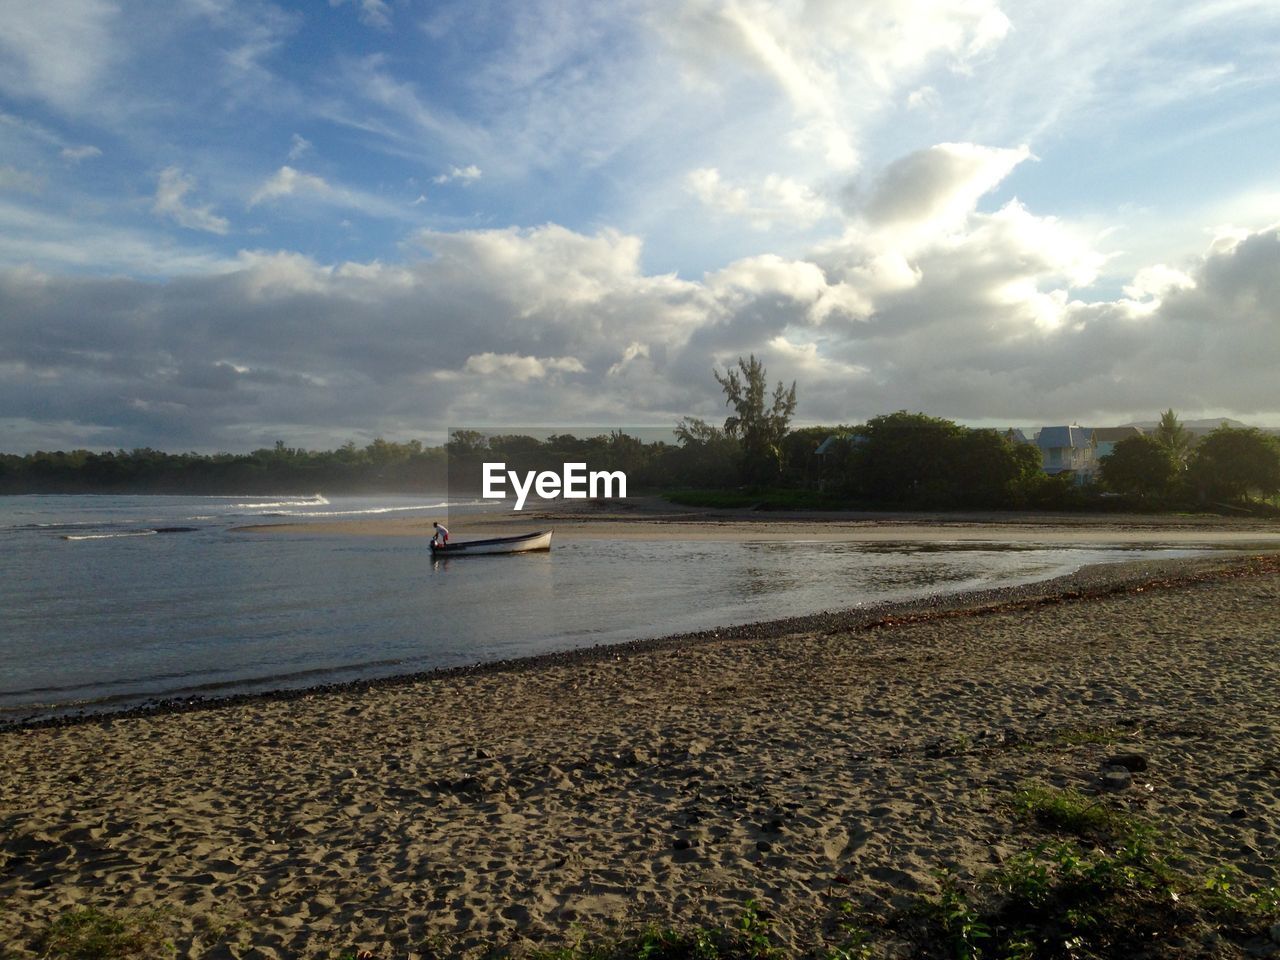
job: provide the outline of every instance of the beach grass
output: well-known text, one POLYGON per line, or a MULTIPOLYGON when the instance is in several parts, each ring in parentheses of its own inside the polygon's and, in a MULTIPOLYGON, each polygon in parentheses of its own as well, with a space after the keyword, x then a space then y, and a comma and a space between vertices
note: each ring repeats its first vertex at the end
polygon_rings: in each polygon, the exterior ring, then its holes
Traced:
POLYGON ((1132 833, 1138 829, 1133 820, 1107 805, 1098 798, 1085 795, 1076 790, 1051 789, 1035 786, 1028 786, 1016 791, 1009 803, 1017 814, 1049 830, 1092 840, 1107 840, 1122 834, 1132 833))
POLYGON ((916 937, 924 956, 949 955, 961 960, 997 957, 1009 960, 1064 960, 1071 957, 1139 956, 1170 958, 1201 954, 1218 941, 1267 941, 1270 926, 1280 918, 1280 889, 1249 884, 1233 867, 1222 867, 1202 882, 1173 868, 1169 842, 1149 823, 1106 806, 1076 791, 1033 786, 1017 790, 1006 806, 1052 835, 1015 853, 996 868, 965 881, 949 870, 938 871, 939 892, 920 899, 916 912, 925 924, 916 937))
POLYGON ((83 908, 64 914, 50 925, 43 939, 44 957, 50 960, 135 960, 165 960, 175 955, 175 947, 168 938, 164 912, 156 910, 125 912, 110 912, 94 908, 83 908))
POLYGON ((529 960, 784 960, 786 953, 771 942, 769 918, 754 901, 748 901, 738 921, 731 927, 647 928, 635 935, 616 939, 581 939, 569 946, 531 952, 524 955, 529 960))

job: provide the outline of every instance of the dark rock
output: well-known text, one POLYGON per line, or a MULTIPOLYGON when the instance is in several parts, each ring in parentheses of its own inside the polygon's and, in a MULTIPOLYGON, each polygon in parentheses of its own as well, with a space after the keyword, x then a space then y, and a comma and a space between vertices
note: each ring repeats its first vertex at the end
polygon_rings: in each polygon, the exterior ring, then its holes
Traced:
POLYGON ((1247 811, 1242 808, 1236 808, 1227 815, 1232 819, 1244 819, 1247 815, 1247 811))
POLYGON ((771 842, 764 840, 758 840, 756 846, 757 850, 764 853, 772 852, 773 845, 771 842))
POLYGON ((1102 767, 1120 767, 1132 772, 1139 772, 1146 771, 1149 765, 1147 756, 1141 753, 1128 752, 1115 754, 1108 757, 1102 763, 1102 767))

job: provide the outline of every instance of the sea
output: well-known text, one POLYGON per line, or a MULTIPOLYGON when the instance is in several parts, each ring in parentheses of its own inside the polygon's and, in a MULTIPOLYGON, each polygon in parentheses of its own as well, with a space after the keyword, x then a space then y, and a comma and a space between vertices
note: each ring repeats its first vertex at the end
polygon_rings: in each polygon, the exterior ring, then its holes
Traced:
POLYGON ((0 725, 62 714, 127 708, 158 699, 213 697, 396 675, 854 607, 892 600, 1026 583, 1070 573, 1087 564, 1194 555, 1196 550, 958 543, 868 544, 805 541, 713 542, 559 539, 549 553, 433 560, 425 538, 354 536, 317 530, 284 535, 237 530, 247 525, 400 517, 448 520, 456 538, 465 535, 465 515, 492 506, 438 495, 350 496, 284 494, 273 496, 0 496, 0 725))

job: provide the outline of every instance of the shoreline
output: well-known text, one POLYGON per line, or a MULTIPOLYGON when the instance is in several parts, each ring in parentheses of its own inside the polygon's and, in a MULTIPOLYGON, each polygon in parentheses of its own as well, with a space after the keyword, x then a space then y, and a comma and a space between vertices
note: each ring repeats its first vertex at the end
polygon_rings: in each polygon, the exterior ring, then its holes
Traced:
POLYGON ((794 616, 545 652, 531 655, 399 673, 393 675, 293 687, 270 688, 223 695, 161 696, 126 707, 73 705, 15 719, 0 718, 0 737, 15 731, 60 728, 105 721, 156 717, 264 703, 304 700, 314 696, 369 692, 432 681, 533 671, 550 667, 608 661, 624 656, 675 649, 694 644, 778 639, 807 632, 848 632, 872 629, 883 623, 917 622, 957 615, 976 616, 1051 603, 1087 601, 1111 595, 1212 580, 1218 570, 1232 570, 1243 559, 1280 562, 1280 550, 1273 555, 1222 545, 1220 556, 1150 560, 1133 560, 1087 565, 1072 573, 1022 584, 938 594, 794 616))
POLYGON ((1208 515, 1058 513, 986 511, 945 513, 716 510, 675 505, 655 497, 637 497, 622 501, 561 502, 524 511, 494 510, 462 514, 450 521, 446 509, 439 516, 307 521, 243 524, 230 529, 236 535, 402 537, 430 538, 432 521, 443 518, 458 539, 522 534, 551 527, 561 540, 795 541, 888 543, 959 542, 1149 545, 1214 544, 1252 549, 1280 548, 1280 521, 1255 518, 1237 518, 1208 515))
MULTIPOLYGON (((1019 854, 1029 828, 1010 815, 1006 800, 1021 783, 1072 789, 1163 825, 1192 878, 1227 863, 1248 883, 1275 883, 1280 853, 1280 804, 1273 788, 1280 748, 1279 555, 1099 565, 1053 581, 915 603, 859 622, 841 615, 755 625, 693 642, 647 641, 453 673, 135 716, 114 716, 0 733, 0 900, 0 940, 19 957, 39 957, 42 932, 68 911, 90 907, 118 914, 159 910, 179 956, 332 957, 369 949, 379 958, 464 956, 563 944, 576 929, 617 934, 649 924, 729 924, 753 898, 776 919, 770 933, 791 956, 817 951, 847 901, 861 917, 888 917, 937 890, 936 871, 945 866, 966 882, 1019 854), (1139 752, 1150 764, 1122 794, 1101 794, 1098 765, 1115 750, 1139 752)), ((874 957, 904 956, 903 932, 891 925, 875 927, 874 957)))

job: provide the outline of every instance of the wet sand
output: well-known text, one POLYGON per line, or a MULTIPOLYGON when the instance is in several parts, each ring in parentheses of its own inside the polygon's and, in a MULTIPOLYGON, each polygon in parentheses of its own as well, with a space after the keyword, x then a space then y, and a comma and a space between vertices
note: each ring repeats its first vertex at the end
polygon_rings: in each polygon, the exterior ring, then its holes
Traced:
POLYGON ((1241 549, 1280 549, 1280 524, 1273 520, 1206 515, 1054 514, 1039 512, 916 513, 850 512, 784 512, 737 510, 704 510, 673 505, 657 498, 636 497, 624 501, 564 503, 519 511, 501 509, 449 518, 445 512, 435 516, 271 523, 240 526, 238 532, 271 535, 322 535, 431 538, 433 520, 447 523, 454 539, 475 539, 553 529, 557 540, 603 539, 752 542, 765 541, 863 542, 873 543, 980 542, 1055 545, 1108 544, 1122 546, 1229 546, 1241 549))
POLYGON ((0 941, 7 956, 39 956, 39 933, 50 920, 77 906, 121 910, 159 907, 182 956, 334 957, 358 947, 384 957, 478 954, 491 947, 563 942, 573 929, 633 929, 644 923, 729 923, 752 897, 777 916, 777 934, 794 954, 815 947, 844 900, 872 913, 892 910, 934 886, 938 866, 972 875, 1010 855, 1024 832, 1001 801, 1024 782, 1096 790, 1101 757, 1122 747, 1145 753, 1151 765, 1116 802, 1163 821, 1192 874, 1228 862, 1248 877, 1274 882, 1280 855, 1280 559, 1270 555, 1093 568, 1060 581, 938 606, 925 601, 864 623, 838 622, 605 650, 491 669, 277 699, 259 698, 214 708, 0 733, 0 941))

